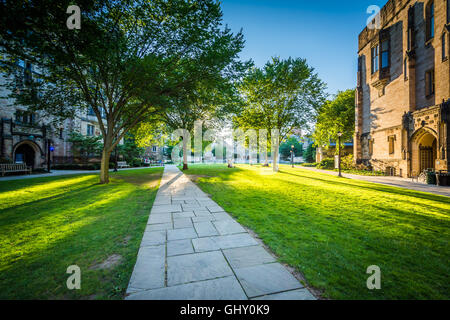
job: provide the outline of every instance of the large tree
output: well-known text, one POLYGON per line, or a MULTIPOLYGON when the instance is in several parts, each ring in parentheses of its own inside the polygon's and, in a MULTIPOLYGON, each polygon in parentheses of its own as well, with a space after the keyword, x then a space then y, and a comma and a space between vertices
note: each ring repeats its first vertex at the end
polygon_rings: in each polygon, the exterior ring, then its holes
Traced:
POLYGON ((92 108, 97 117, 103 139, 103 144, 100 183, 109 183, 109 160, 111 153, 128 131, 145 121, 149 121, 173 104, 180 96, 184 96, 197 87, 199 78, 206 82, 216 77, 230 61, 236 58, 243 45, 242 33, 235 35, 227 28, 222 26, 222 14, 219 3, 213 0, 132 0, 114 1, 81 0, 76 3, 81 9, 81 30, 69 30, 65 23, 69 15, 65 12, 72 1, 28 0, 0 1, 0 11, 9 13, 0 18, 0 38, 1 56, 4 69, 9 75, 9 85, 16 103, 47 111, 62 118, 72 116, 80 109, 92 108), (15 75, 18 59, 30 61, 42 71, 39 79, 33 79, 17 90, 15 75))
POLYGON ((349 89, 347 90, 338 92, 333 99, 327 101, 319 108, 316 120, 317 120, 313 137, 316 146, 328 146, 333 142, 337 140, 338 132, 342 132, 341 143, 352 139, 354 133, 355 119, 355 89, 349 89))
POLYGON ((302 156, 303 152, 303 144, 298 141, 295 137, 291 136, 291 137, 287 139, 282 143, 280 145, 280 154, 286 159, 290 159, 291 155, 292 147, 293 145, 294 147, 293 151, 295 156, 302 156))
POLYGON ((316 109, 323 103, 325 86, 311 67, 307 63, 305 59, 291 58, 284 60, 274 58, 262 68, 255 68, 246 76, 240 89, 245 105, 241 113, 234 118, 234 125, 244 130, 251 129, 267 129, 269 137, 267 142, 276 144, 271 146, 273 150, 273 170, 278 171, 277 161, 279 149, 279 143, 283 141, 297 128, 306 128, 313 121, 316 109), (279 130, 279 138, 272 136, 272 130, 279 130))

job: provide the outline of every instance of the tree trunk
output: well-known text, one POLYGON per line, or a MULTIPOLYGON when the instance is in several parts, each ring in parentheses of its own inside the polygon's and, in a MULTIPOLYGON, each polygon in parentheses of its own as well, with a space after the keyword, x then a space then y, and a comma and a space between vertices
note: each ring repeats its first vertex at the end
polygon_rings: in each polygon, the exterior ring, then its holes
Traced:
POLYGON ((102 152, 101 166, 100 171, 100 184, 108 184, 109 182, 109 163, 111 151, 109 153, 105 147, 102 152))
POLYGON ((188 168, 188 157, 187 153, 188 151, 187 142, 187 138, 186 140, 183 136, 183 170, 187 170, 188 168))
POLYGON ((266 150, 265 155, 265 161, 263 165, 263 167, 269 167, 269 165, 268 160, 269 162, 268 157, 268 153, 266 150))
POLYGON ((278 161, 279 147, 277 143, 275 143, 275 146, 273 154, 273 172, 278 172, 278 161))

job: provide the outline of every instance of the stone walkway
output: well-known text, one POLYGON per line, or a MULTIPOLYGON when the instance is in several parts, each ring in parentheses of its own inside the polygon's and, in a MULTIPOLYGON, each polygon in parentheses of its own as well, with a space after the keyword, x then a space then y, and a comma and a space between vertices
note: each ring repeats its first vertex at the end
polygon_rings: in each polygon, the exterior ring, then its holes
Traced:
POLYGON ((270 254, 238 223, 194 184, 176 166, 166 166, 141 244, 135 266, 128 286, 126 299, 143 300, 230 300, 263 299, 298 300, 315 298, 293 275, 270 254))

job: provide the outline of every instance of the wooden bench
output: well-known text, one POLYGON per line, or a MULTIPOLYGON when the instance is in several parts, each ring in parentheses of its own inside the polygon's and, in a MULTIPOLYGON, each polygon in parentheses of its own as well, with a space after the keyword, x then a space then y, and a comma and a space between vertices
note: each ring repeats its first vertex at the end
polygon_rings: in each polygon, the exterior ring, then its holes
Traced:
POLYGON ((127 161, 118 161, 117 163, 117 167, 120 168, 126 168, 131 167, 125 162, 127 161))
POLYGON ((6 174, 4 173, 19 172, 29 172, 31 175, 32 169, 32 168, 23 163, 24 164, 0 164, 0 169, 3 177, 6 174))

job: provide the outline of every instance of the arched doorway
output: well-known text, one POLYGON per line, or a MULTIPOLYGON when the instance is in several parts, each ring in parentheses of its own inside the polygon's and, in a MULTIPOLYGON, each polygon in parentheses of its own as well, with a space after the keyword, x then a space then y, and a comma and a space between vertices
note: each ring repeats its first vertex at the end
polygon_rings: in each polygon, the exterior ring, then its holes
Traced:
POLYGON ((435 169, 436 162, 437 156, 437 140, 435 136, 432 132, 422 128, 417 131, 414 135, 412 141, 412 172, 413 176, 416 176, 425 170, 430 169, 435 169))
POLYGON ((17 163, 24 163, 33 168, 33 169, 37 167, 38 165, 37 160, 40 156, 39 147, 32 142, 30 141, 23 141, 16 146, 14 152, 14 162, 17 163))

